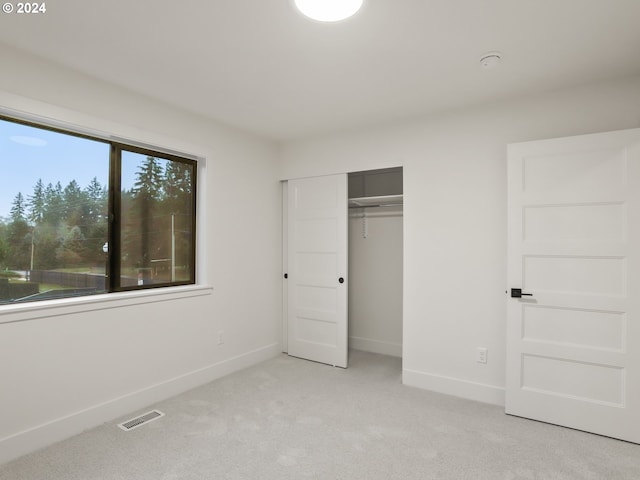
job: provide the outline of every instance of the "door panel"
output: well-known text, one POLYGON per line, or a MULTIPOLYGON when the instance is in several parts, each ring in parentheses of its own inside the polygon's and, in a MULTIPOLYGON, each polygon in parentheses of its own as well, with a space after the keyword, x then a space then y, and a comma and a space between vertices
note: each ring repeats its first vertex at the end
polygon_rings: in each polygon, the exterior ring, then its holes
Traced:
POLYGON ((512 414, 640 443, 640 332, 640 132, 640 128, 624 131, 510 145, 508 155, 508 277, 509 288, 519 288, 533 296, 507 299, 507 357, 506 412, 512 414))
POLYGON ((346 174, 290 180, 288 184, 288 331, 288 351, 290 355, 346 368, 347 362, 347 180, 346 174))

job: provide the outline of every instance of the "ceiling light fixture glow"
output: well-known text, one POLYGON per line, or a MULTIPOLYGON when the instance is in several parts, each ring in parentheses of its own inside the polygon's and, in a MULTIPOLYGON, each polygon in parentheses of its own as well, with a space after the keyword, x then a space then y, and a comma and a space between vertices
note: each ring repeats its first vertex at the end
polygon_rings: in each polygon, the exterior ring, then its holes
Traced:
POLYGON ((323 22, 336 22, 347 18, 355 14, 362 6, 364 0, 295 0, 296 7, 306 16, 312 19, 323 22))

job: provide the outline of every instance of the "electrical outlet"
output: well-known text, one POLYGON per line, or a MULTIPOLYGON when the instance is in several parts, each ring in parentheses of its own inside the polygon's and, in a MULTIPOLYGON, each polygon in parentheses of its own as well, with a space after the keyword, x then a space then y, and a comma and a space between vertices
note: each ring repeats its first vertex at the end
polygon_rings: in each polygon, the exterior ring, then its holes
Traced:
POLYGON ((217 340, 218 345, 220 345, 224 344, 224 331, 220 330, 219 332, 218 330, 218 342, 217 340))
POLYGON ((476 361, 479 363, 487 363, 488 351, 488 349, 484 347, 479 347, 477 348, 477 352, 476 361))

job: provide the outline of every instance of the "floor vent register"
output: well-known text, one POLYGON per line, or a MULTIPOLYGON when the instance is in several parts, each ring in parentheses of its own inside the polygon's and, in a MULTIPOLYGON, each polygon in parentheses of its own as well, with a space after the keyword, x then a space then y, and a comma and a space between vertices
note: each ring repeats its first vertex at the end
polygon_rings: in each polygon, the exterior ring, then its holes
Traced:
POLYGON ((153 410, 148 412, 131 419, 117 425, 123 430, 126 431, 130 431, 141 426, 159 418, 165 415, 165 414, 157 410, 153 410))

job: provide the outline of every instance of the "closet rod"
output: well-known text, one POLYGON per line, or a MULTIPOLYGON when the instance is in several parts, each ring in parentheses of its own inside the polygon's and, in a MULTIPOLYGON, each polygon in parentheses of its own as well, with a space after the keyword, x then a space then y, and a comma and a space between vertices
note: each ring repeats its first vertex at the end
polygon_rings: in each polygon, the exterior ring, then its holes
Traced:
POLYGON ((359 209, 377 207, 394 207, 403 206, 403 203, 397 203, 393 204, 383 204, 363 205, 358 205, 350 206, 347 208, 352 209, 359 209))
POLYGON ((403 217, 403 211, 385 211, 383 212, 374 212, 367 214, 366 212, 356 213, 349 213, 349 219, 363 219, 384 218, 399 217, 403 217))

